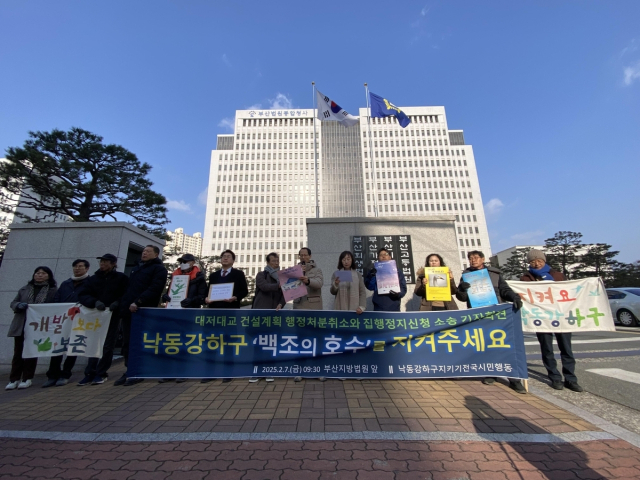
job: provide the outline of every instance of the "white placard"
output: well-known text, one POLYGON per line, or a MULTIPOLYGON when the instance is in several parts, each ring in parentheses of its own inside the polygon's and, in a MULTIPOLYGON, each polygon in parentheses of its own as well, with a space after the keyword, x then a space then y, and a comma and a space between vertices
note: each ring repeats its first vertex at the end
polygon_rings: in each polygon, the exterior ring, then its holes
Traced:
POLYGON ((523 299, 523 306, 521 313, 524 332, 550 332, 555 333, 601 331, 615 331, 615 326, 604 284, 598 276, 584 279, 559 282, 550 281, 530 282, 508 281, 509 286, 523 299))
POLYGON ((229 299, 233 297, 234 282, 229 282, 227 283, 215 284, 211 285, 209 291, 208 300, 213 301, 220 301, 229 299))
POLYGON ((167 303, 166 308, 175 309, 182 308, 180 302, 187 298, 188 294, 190 275, 174 275, 172 279, 170 287, 167 294, 171 297, 171 301, 167 303))

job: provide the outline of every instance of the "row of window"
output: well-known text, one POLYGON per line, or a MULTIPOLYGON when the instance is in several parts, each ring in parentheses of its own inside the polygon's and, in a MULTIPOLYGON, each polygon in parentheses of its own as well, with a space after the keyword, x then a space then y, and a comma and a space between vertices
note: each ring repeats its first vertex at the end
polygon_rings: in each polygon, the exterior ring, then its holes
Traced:
MULTIPOLYGON (((409 128, 410 129, 394 130, 393 131, 387 130, 373 130, 371 138, 395 137, 422 136, 447 136, 446 130, 435 129, 431 130, 416 130, 409 128)), ((366 130, 362 133, 363 138, 367 138, 367 132, 366 130)))
MULTIPOLYGON (((439 192, 435 192, 435 200, 445 199, 445 193, 446 193, 446 199, 456 199, 456 193, 457 193, 459 199, 467 199, 467 192, 439 192)), ((380 201, 389 199, 390 200, 394 200, 394 193, 378 193, 378 200, 380 201)), ((422 200, 422 192, 412 193, 407 192, 406 197, 407 201, 411 199, 416 200, 416 194, 418 200, 422 200)), ((395 200, 405 200, 405 192, 395 192, 395 200)), ((429 199, 434 200, 434 192, 429 192, 429 199)), ((367 194, 367 201, 371 201, 371 194, 367 194)), ((424 195, 424 199, 427 200, 427 194, 425 191, 424 195)), ((469 198, 472 199, 472 193, 469 191, 469 198)))
MULTIPOLYGON (((407 204, 405 209, 405 204, 395 205, 395 211, 393 204, 389 205, 379 205, 379 209, 384 208, 384 212, 415 211, 413 212, 432 211, 432 212, 439 211, 448 211, 469 210, 469 204, 460 204, 458 210, 458 204, 444 204, 435 203, 428 204, 424 204, 424 211, 422 203, 418 204, 407 204)), ((475 210, 474 204, 471 204, 471 210, 475 210)), ((368 211, 371 212, 371 205, 368 205, 368 211)))
MULTIPOLYGON (((411 141, 407 140, 406 146, 432 146, 432 140, 422 140, 418 139, 416 144, 416 140, 411 141)), ((433 142, 433 146, 443 146, 443 139, 438 140, 434 139, 433 142)), ((405 140, 396 140, 395 144, 396 147, 405 146, 405 140)), ((386 147, 387 149, 389 146, 389 141, 384 141, 380 140, 380 148, 386 147)), ((378 148, 378 142, 377 140, 372 143, 374 143, 373 148, 378 148)), ((363 143, 363 149, 367 149, 368 145, 367 143, 363 143)), ((449 146, 447 141, 445 138, 444 142, 444 146, 449 146)), ((394 147, 394 142, 392 139, 391 143, 391 147, 394 147)))
MULTIPOLYGON (((448 149, 444 150, 419 150, 393 151, 395 150, 387 151, 383 151, 375 150, 374 153, 373 158, 385 157, 387 158, 391 157, 392 158, 410 157, 435 156, 449 156, 450 154, 448 149)), ((364 151, 364 159, 370 158, 368 151, 364 151)), ((451 155, 453 155, 453 150, 451 150, 451 155)), ((462 152, 464 153, 464 149, 462 152)))
MULTIPOLYGON (((276 218, 271 218, 271 224, 268 218, 242 218, 242 226, 252 226, 276 225, 276 219, 279 227, 281 224, 281 217, 276 218)), ((230 227, 241 226, 240 219, 237 219, 237 225, 234 218, 231 219, 221 220, 218 226, 218 219, 214 219, 214 227, 232 226, 230 227)), ((298 219, 301 225, 304 225, 304 219, 297 217, 293 218, 289 217, 288 220, 288 225, 298 225, 298 219)), ((287 218, 282 218, 282 224, 286 225, 287 218)), ((286 213, 286 211, 281 213, 286 213)))
MULTIPOLYGON (((276 238, 287 237, 287 231, 289 237, 304 237, 305 235, 304 230, 253 230, 253 238, 269 238, 270 236, 276 238), (272 235, 268 235, 270 231, 272 235)), ((234 231, 236 235, 235 238, 245 238, 245 232, 248 239, 252 237, 252 230, 231 230, 229 231, 220 231, 214 232, 214 238, 216 238, 216 232, 217 234, 217 238, 234 238, 234 231)))
MULTIPOLYGON (((246 144, 246 149, 248 150, 265 149, 269 150, 270 149, 290 149, 288 150, 297 149, 310 149, 314 146, 313 142, 283 142, 276 143, 266 142, 264 143, 256 143, 246 144)), ((236 150, 245 150, 245 143, 236 144, 236 150)))
POLYGON ((243 119, 243 127, 254 127, 277 126, 283 126, 287 127, 294 126, 313 126, 313 118, 271 118, 267 119, 243 119))
MULTIPOLYGON (((441 115, 409 115, 410 120, 413 124, 420 123, 443 123, 438 120, 441 115)), ((398 124, 398 120, 394 117, 386 117, 382 118, 371 118, 371 123, 375 125, 394 124, 398 124)))
POLYGON ((248 207, 238 207, 214 208, 214 215, 234 215, 238 214, 248 215, 246 214, 252 215, 255 209, 255 214, 261 214, 272 215, 284 213, 285 214, 288 207, 288 214, 295 213, 295 214, 304 213, 309 217, 311 213, 315 215, 315 206, 277 207, 274 206, 270 207, 248 207))

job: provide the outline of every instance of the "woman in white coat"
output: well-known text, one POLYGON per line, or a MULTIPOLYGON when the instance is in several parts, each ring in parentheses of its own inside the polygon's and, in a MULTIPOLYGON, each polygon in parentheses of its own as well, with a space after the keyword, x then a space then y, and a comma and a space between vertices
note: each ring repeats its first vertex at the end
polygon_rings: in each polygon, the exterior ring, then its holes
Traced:
POLYGON ((335 271, 332 277, 330 291, 335 297, 333 310, 343 310, 354 311, 359 315, 365 310, 366 302, 366 291, 362 275, 355 269, 355 263, 353 260, 353 254, 349 251, 345 251, 340 254, 338 265, 338 270, 351 271, 352 281, 342 281, 337 277, 335 271))

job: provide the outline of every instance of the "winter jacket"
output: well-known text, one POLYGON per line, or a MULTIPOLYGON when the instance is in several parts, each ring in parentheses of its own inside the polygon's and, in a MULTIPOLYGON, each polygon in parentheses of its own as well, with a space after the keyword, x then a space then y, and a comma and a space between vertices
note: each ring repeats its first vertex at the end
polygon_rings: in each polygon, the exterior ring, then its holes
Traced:
POLYGON ((88 278, 82 291, 79 296, 79 303, 88 308, 95 308, 96 301, 101 301, 108 308, 114 301, 120 301, 127 289, 129 283, 129 279, 124 273, 116 271, 114 267, 108 274, 98 269, 92 276, 88 278))
POLYGON ((140 262, 138 266, 134 267, 129 276, 129 283, 126 292, 122 298, 120 305, 122 312, 128 312, 131 304, 134 303, 139 307, 157 307, 160 301, 160 298, 166 286, 168 273, 161 260, 157 257, 153 259, 145 262, 140 262))
POLYGON ((275 309, 279 304, 282 308, 286 303, 282 291, 277 280, 275 280, 266 270, 257 274, 256 279, 256 283, 255 294, 252 306, 252 309, 275 309))
POLYGON ((400 291, 397 299, 392 299, 389 294, 379 294, 378 292, 376 274, 373 268, 367 273, 364 281, 365 285, 368 290, 374 291, 373 298, 374 311, 379 311, 400 312, 401 300, 407 293, 407 287, 404 275, 400 274, 397 276, 399 277, 400 291))
MULTIPOLYGON (((19 337, 23 335, 23 333, 26 317, 26 310, 17 310, 16 308, 19 303, 29 303, 29 296, 30 286, 27 284, 19 290, 16 296, 10 305, 11 308, 15 313, 14 317, 10 325, 7 337, 19 337)), ((57 292, 57 287, 50 287, 44 302, 41 303, 52 303, 57 292)))
MULTIPOLYGON (((426 301, 426 286, 422 283, 425 277, 425 273, 424 267, 420 267, 416 273, 416 282, 414 292, 414 294, 421 298, 420 311, 432 311, 433 308, 432 301, 426 301)), ((445 310, 459 310, 458 306, 452 297, 452 301, 443 302, 445 310)), ((452 296, 456 294, 458 290, 454 281, 450 279, 450 288, 452 296)))
MULTIPOLYGON (((185 298, 188 302, 184 308, 201 308, 207 295, 208 290, 205 275, 199 269, 195 274, 195 278, 189 280, 187 296, 185 298)), ((182 272, 181 269, 179 269, 173 272, 173 275, 190 275, 182 272), (175 272, 181 270, 177 273, 175 272)), ((169 291, 170 284, 166 292, 170 297, 171 295, 169 291)))
MULTIPOLYGON (((507 301, 513 302, 518 296, 509 286, 503 277, 500 270, 493 267, 482 267, 487 269, 499 303, 504 303, 507 301)), ((467 292, 461 292, 458 285, 458 291, 456 294, 456 298, 461 301, 466 302, 468 308, 472 308, 467 292)), ((464 273, 480 270, 470 267, 462 271, 464 273)), ((465 280, 461 280, 462 283, 465 280)))
POLYGON ((346 282, 342 281, 336 286, 334 282, 336 278, 335 273, 332 275, 331 282, 330 293, 335 296, 333 308, 335 310, 343 310, 354 311, 360 306, 364 311, 366 308, 366 291, 362 275, 356 270, 351 270, 352 274, 352 282, 346 282), (343 303, 342 298, 348 298, 348 303, 343 303), (344 291, 346 290, 345 295, 340 295, 339 292, 344 291))
POLYGON ((293 304, 293 309, 319 310, 323 310, 323 306, 321 290, 323 283, 323 274, 320 268, 316 266, 315 261, 311 260, 306 266, 308 270, 304 274, 309 280, 309 285, 305 285, 307 290, 307 295, 294 299, 293 304))
POLYGON ((242 299, 244 299, 248 294, 248 286, 246 277, 243 271, 232 267, 231 270, 225 277, 222 277, 222 269, 218 271, 211 273, 209 277, 209 286, 224 283, 234 283, 233 294, 237 299, 235 302, 228 302, 220 301, 211 303, 206 306, 209 308, 240 308, 242 299))
MULTIPOLYGON (((544 279, 533 274, 532 272, 528 271, 520 278, 520 281, 544 281, 544 279)), ((566 279, 563 273, 550 269, 549 273, 553 278, 554 281, 565 281, 566 279)))
POLYGON ((88 280, 88 277, 78 282, 75 286, 72 278, 67 279, 61 283, 53 300, 53 303, 79 303, 79 296, 84 288, 88 280))

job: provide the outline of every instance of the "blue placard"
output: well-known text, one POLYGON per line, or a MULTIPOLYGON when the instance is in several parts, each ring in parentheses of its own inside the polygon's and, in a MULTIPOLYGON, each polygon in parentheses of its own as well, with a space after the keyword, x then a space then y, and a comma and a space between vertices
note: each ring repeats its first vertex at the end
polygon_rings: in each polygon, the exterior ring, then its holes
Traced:
POLYGON ((468 297, 472 307, 482 307, 494 305, 499 303, 487 269, 485 268, 471 272, 462 273, 462 280, 470 284, 471 286, 467 291, 468 297))
POLYGON ((232 309, 159 309, 143 308, 133 315, 128 376, 144 378, 180 377, 185 378, 201 378, 289 376, 352 378, 432 378, 505 376, 513 378, 528 378, 520 313, 514 312, 510 303, 490 307, 458 311, 420 312, 365 312, 361 315, 349 311, 267 310, 232 309))

